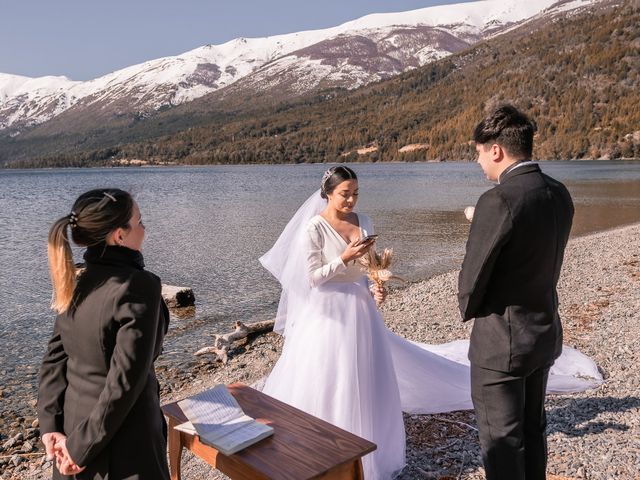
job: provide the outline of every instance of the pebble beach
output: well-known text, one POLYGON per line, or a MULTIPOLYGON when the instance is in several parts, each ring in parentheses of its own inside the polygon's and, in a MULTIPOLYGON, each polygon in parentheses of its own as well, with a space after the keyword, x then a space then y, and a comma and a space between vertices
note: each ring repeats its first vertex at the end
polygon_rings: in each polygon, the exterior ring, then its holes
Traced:
MULTIPOLYGON (((640 223, 628 226, 570 239, 559 285, 560 311, 564 327, 564 343, 578 349, 595 360, 604 374, 605 382, 597 389, 577 394, 547 396, 549 463, 549 479, 640 479, 640 370, 638 366, 640 345, 640 223)), ((434 415, 404 415, 407 438, 407 464, 398 479, 484 479, 474 414, 472 410, 434 415)), ((456 270, 424 281, 393 288, 382 310, 386 324, 391 330, 413 341, 436 344, 469 337, 471 324, 460 322, 456 299, 457 275, 456 270)), ((226 366, 210 357, 196 357, 187 369, 159 363, 158 374, 161 382, 163 403, 180 399, 220 383, 241 382, 247 384, 258 382, 270 372, 282 349, 282 338, 276 334, 268 333, 256 337, 237 347, 226 366)), ((0 479, 51 479, 51 462, 46 461, 39 438, 34 399, 29 400, 32 411, 7 419, 5 404, 0 425, 0 479)), ((226 478, 186 451, 182 461, 182 478, 186 480, 214 480, 226 478)))

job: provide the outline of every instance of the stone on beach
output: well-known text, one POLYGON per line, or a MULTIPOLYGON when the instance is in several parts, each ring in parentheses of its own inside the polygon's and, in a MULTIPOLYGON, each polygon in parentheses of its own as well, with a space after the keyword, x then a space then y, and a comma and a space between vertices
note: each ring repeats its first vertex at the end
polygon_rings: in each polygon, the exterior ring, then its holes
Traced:
POLYGON ((178 308, 182 307, 193 306, 195 302, 195 297, 193 291, 190 287, 175 286, 162 284, 162 295, 168 307, 173 308, 178 308))

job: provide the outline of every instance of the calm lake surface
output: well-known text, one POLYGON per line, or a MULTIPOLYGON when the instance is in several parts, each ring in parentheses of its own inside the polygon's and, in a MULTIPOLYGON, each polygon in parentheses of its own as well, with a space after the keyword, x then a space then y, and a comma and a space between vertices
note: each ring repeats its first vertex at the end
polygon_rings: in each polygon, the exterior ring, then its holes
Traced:
MULTIPOLYGON (((317 187, 326 165, 290 165, 282 166, 225 166, 203 167, 46 170, 0 170, 0 266, 0 383, 10 390, 34 388, 39 363, 52 328, 54 316, 49 309, 51 290, 47 269, 46 238, 52 221, 69 213, 74 198, 88 189, 109 186, 131 191, 139 203, 147 229, 144 251, 147 268, 161 276, 164 283, 193 287, 197 299, 196 309, 172 317, 172 326, 165 345, 164 362, 193 360, 192 352, 209 343, 212 334, 228 330, 235 320, 252 321, 270 318, 275 312, 279 295, 278 283, 259 265, 258 258, 269 249, 293 213, 317 187)), ((360 199, 357 211, 369 213, 376 225, 379 247, 393 247, 395 254, 395 273, 413 281, 460 267, 469 226, 462 212, 465 206, 474 205, 481 193, 492 186, 483 176, 479 166, 472 163, 427 163, 423 164, 365 164, 353 166, 360 178, 360 199)), ((572 236, 640 221, 640 162, 609 161, 605 162, 564 162, 542 163, 543 170, 567 184, 577 206, 572 236)), ((81 261, 81 250, 76 251, 76 261, 81 261)))

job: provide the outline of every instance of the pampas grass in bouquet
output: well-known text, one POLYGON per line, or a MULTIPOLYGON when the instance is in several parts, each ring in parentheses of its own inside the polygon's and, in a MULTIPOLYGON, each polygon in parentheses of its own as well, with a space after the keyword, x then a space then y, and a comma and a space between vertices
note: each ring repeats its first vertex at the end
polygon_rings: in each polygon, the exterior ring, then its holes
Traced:
POLYGON ((386 248, 383 250, 382 254, 378 254, 373 246, 372 246, 365 255, 361 256, 359 260, 369 279, 381 287, 388 281, 393 279, 403 281, 405 280, 393 275, 389 268, 392 262, 393 254, 393 250, 386 248))

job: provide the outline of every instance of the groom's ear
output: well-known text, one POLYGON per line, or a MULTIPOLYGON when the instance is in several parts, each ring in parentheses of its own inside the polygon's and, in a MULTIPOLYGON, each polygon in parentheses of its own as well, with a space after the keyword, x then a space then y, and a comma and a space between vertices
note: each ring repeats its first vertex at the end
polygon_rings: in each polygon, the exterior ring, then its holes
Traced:
POLYGON ((502 147, 498 144, 497 143, 493 143, 490 147, 490 159, 494 162, 500 162, 504 157, 505 152, 504 151, 502 147))

